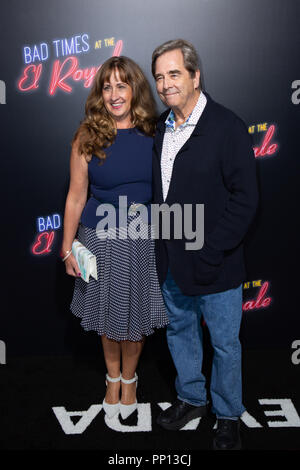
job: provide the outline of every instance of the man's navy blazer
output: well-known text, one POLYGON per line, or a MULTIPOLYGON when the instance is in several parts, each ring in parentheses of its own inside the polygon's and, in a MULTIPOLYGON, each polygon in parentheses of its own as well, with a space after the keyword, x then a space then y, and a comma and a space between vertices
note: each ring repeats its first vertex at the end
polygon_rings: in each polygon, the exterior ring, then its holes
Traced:
POLYGON ((232 112, 216 102, 215 103, 205 91, 207 102, 203 112, 191 136, 178 152, 175 159, 167 198, 163 202, 161 171, 161 155, 166 118, 170 110, 165 111, 159 118, 154 143, 153 168, 153 202, 160 205, 164 202, 170 206, 175 203, 182 204, 204 204, 204 246, 198 250, 186 250, 185 244, 188 240, 183 236, 181 240, 171 236, 169 240, 165 240, 160 237, 156 242, 156 262, 160 285, 164 282, 169 267, 174 279, 184 294, 193 295, 214 293, 237 287, 246 279, 243 250, 243 240, 257 209, 258 195, 256 167, 251 138, 243 121, 232 112))

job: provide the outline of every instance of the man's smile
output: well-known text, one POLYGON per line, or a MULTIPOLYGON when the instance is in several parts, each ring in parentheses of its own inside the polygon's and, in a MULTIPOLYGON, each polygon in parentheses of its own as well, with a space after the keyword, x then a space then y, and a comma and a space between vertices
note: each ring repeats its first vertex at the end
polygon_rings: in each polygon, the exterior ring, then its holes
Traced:
POLYGON ((178 92, 170 92, 166 93, 162 93, 164 97, 165 96, 170 96, 175 95, 180 93, 178 92))

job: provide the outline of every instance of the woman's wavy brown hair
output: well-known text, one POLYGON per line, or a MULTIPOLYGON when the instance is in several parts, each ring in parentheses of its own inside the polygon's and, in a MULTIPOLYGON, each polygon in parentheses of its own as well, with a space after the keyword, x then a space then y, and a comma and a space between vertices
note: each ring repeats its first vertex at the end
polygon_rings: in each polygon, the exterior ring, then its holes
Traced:
POLYGON ((156 117, 156 106, 149 83, 141 69, 134 61, 127 57, 123 56, 112 57, 105 62, 103 64, 96 74, 93 85, 86 102, 85 109, 85 116, 74 136, 72 143, 78 138, 79 152, 85 155, 86 160, 90 162, 92 154, 96 155, 100 160, 99 164, 107 157, 103 149, 109 147, 114 141, 117 131, 115 121, 106 109, 103 101, 102 90, 105 82, 109 82, 112 73, 118 70, 121 80, 132 88, 131 114, 133 127, 135 127, 148 136, 153 136, 155 131, 156 117))

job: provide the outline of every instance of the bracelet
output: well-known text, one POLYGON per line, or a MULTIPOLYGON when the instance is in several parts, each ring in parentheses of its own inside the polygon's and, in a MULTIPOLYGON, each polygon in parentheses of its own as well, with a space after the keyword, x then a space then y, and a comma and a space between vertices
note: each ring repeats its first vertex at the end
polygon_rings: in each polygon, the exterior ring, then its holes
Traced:
POLYGON ((73 251, 69 251, 69 253, 61 260, 64 261, 69 257, 72 252, 73 251))
POLYGON ((63 262, 71 255, 72 251, 73 250, 69 250, 68 249, 67 254, 62 260, 63 262))

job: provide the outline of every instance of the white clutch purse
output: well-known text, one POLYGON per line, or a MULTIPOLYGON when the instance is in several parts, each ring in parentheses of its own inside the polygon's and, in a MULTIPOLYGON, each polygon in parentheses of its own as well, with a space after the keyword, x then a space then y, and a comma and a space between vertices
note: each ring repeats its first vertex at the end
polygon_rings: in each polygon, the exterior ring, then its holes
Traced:
POLYGON ((91 253, 83 244, 76 239, 73 240, 72 247, 72 252, 75 258, 81 273, 81 277, 84 281, 89 282, 89 277, 91 276, 98 280, 97 271, 96 256, 91 253))

